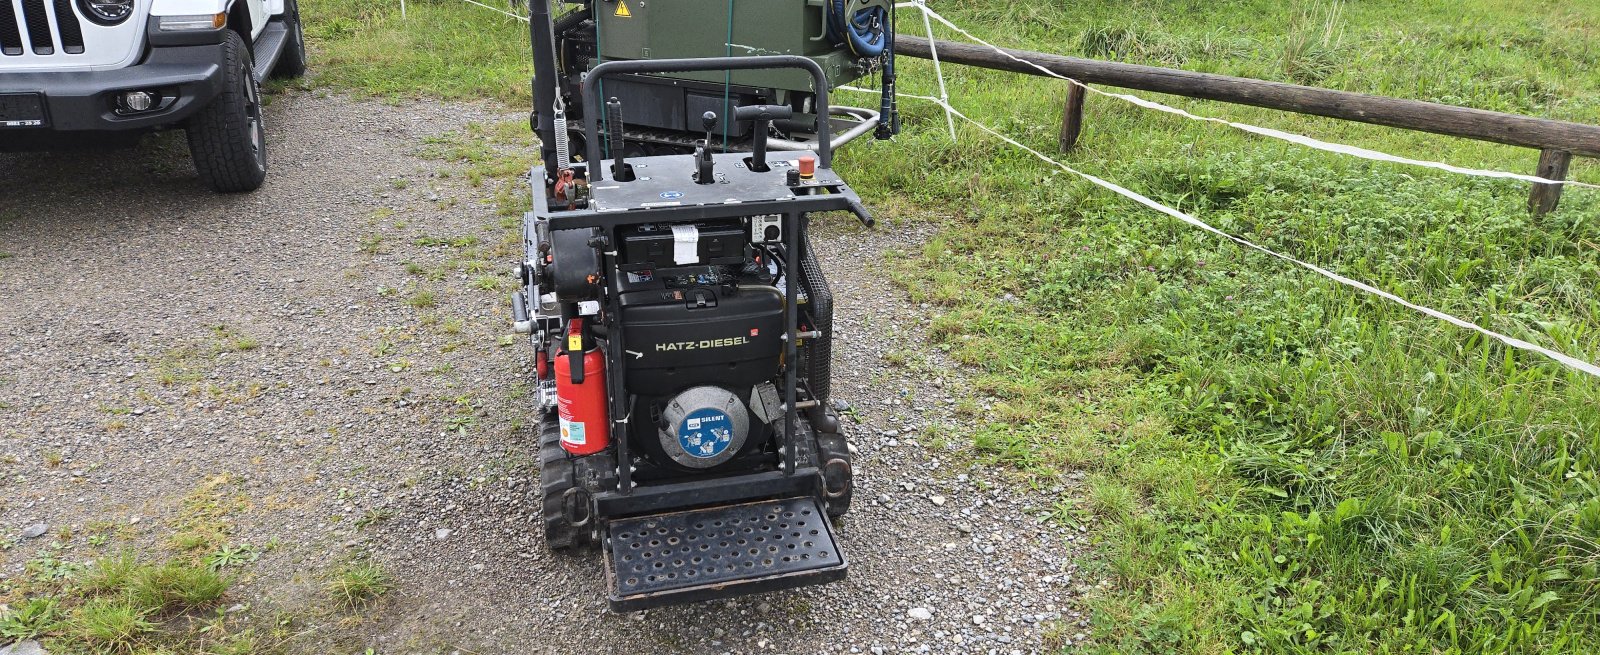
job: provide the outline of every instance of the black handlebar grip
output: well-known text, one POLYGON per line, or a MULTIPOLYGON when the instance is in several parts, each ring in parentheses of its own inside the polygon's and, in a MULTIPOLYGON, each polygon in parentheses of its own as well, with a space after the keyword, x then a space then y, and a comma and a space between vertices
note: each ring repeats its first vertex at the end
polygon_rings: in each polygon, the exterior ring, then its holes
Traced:
POLYGON ((794 109, 786 105, 748 105, 735 108, 733 116, 735 121, 767 120, 767 121, 793 118, 794 109))
POLYGON ((863 204, 856 200, 848 200, 850 210, 866 227, 871 228, 875 226, 875 220, 863 204))

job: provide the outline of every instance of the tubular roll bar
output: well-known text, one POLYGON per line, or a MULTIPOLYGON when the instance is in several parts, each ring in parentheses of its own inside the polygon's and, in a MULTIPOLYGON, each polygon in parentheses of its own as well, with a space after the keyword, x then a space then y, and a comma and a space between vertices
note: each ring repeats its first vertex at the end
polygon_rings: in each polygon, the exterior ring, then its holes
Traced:
MULTIPOLYGON (((608 75, 631 74, 659 74, 668 73, 796 68, 807 71, 813 79, 816 97, 818 164, 823 169, 831 168, 832 147, 828 117, 830 105, 826 75, 819 65, 811 59, 794 55, 769 55, 765 56, 721 58, 666 59, 604 62, 589 71, 582 84, 584 110, 585 133, 592 136, 587 141, 587 160, 594 163, 587 168, 590 183, 604 179, 604 166, 597 164, 602 161, 597 118, 601 109, 598 84, 608 75)), ((732 120, 731 116, 719 117, 724 121, 732 120)))

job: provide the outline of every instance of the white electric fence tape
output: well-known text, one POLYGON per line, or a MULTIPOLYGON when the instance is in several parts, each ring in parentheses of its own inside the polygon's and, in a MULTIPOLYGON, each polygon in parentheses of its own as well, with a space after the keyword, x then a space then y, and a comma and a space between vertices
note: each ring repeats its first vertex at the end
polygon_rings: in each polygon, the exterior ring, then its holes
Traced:
MULTIPOLYGON (((1224 232, 1184 212, 1167 206, 1136 192, 1090 174, 1079 171, 997 131, 967 116, 939 98, 901 93, 899 97, 921 100, 936 104, 979 129, 1050 164, 1108 190, 1217 236, 1223 237, 1240 245, 1297 265, 1339 283, 1393 302, 1428 316, 1489 337, 1515 348, 1545 356, 1574 370, 1600 378, 1600 366, 1540 346, 1520 339, 1501 334, 1460 318, 1410 301, 1372 286, 1224 232)), ((871 93, 877 91, 841 85, 841 89, 871 93)))
MULTIPOLYGON (((972 34, 931 9, 921 0, 896 4, 921 9, 924 13, 967 38, 1017 62, 1028 65, 1051 77, 1063 80, 1096 94, 1126 101, 1139 106, 1176 115, 1196 121, 1217 123, 1262 136, 1278 139, 1319 150, 1377 161, 1410 165, 1478 177, 1509 179, 1542 184, 1563 184, 1568 186, 1600 189, 1600 185, 1574 181, 1564 181, 1502 171, 1465 168, 1439 162, 1413 159, 1343 144, 1330 143, 1306 136, 1212 117, 1199 116, 1180 109, 1127 94, 1105 92, 1053 71, 1034 62, 1015 56, 1001 48, 972 34)), ((930 48, 933 39, 930 32, 930 48)))
MULTIPOLYGON (((1217 123, 1251 133, 1331 153, 1347 155, 1369 160, 1422 167, 1470 176, 1514 180, 1542 184, 1556 184, 1576 187, 1600 189, 1600 185, 1571 180, 1556 180, 1530 175, 1501 171, 1460 167, 1446 163, 1408 158, 1350 145, 1327 142, 1310 137, 1274 129, 1193 114, 1187 111, 1128 94, 1106 92, 1057 73, 1034 62, 1015 56, 952 22, 927 6, 924 0, 895 3, 896 8, 916 8, 922 11, 941 99, 948 105, 948 96, 929 18, 936 20, 974 42, 985 46, 1006 57, 1034 68, 1051 77, 1063 80, 1096 94, 1125 101, 1138 106, 1175 115, 1196 121, 1217 123)), ((472 0, 461 0, 526 22, 528 18, 472 0)), ((947 109, 946 115, 948 127, 955 139, 953 118, 947 109)))
MULTIPOLYGON (((1192 216, 1116 184, 1072 168, 969 117, 953 107, 945 98, 899 93, 898 96, 931 102, 945 109, 947 117, 958 117, 983 131, 1048 163, 1152 209, 1248 248, 1297 265, 1341 284, 1396 303, 1420 313, 1487 336, 1514 348, 1542 355, 1576 371, 1600 378, 1600 366, 1494 331, 1446 313, 1408 301, 1396 295, 1222 231, 1192 216)), ((1129 95, 1104 92, 1015 56, 959 27, 918 1, 897 3, 895 7, 917 7, 934 19, 972 40, 1016 61, 1027 64, 1050 76, 1065 80, 1094 93, 1127 101, 1140 106, 1181 116, 1197 121, 1214 122, 1317 149, 1379 161, 1407 164, 1474 176, 1513 179, 1530 182, 1596 188, 1600 185, 1549 179, 1500 171, 1462 168, 1442 163, 1410 159, 1347 145, 1328 143, 1304 136, 1215 118, 1196 116, 1185 111, 1129 95)), ((675 259, 681 259, 698 239, 674 229, 675 259)), ((461 0, 527 22, 528 18, 471 0, 461 0)), ((838 89, 870 93, 877 91, 842 84, 838 89)), ((940 93, 944 93, 942 71, 939 75, 940 93)), ((927 26, 931 49, 933 40, 931 26, 927 26)))
MULTIPOLYGON (((530 22, 529 18, 506 10, 495 7, 473 0, 461 0, 464 2, 497 12, 504 15, 517 19, 523 22, 530 22)), ((402 0, 402 9, 404 6, 404 1, 402 0)))

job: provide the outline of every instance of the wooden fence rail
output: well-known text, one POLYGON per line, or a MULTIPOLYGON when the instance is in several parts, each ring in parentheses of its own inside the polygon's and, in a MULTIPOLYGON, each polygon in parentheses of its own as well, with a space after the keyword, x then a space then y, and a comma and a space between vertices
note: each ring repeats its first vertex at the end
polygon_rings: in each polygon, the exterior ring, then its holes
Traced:
MULTIPOLYGON (((1571 155, 1600 158, 1600 126, 1502 113, 1422 101, 1393 98, 1268 81, 1008 49, 1002 49, 1014 57, 1031 62, 1051 72, 1083 82, 1254 106, 1537 149, 1542 151, 1537 176, 1564 181, 1571 155)), ((1047 77, 1036 67, 1005 56, 986 46, 940 40, 932 42, 940 61, 1047 77)), ((1061 137, 1063 149, 1075 144, 1081 124, 1082 97, 1068 97, 1061 137)), ((1559 201, 1562 185, 1536 184, 1529 205, 1537 214, 1553 211, 1559 201)), ((908 35, 896 36, 896 54, 928 59, 933 55, 929 40, 908 35)))

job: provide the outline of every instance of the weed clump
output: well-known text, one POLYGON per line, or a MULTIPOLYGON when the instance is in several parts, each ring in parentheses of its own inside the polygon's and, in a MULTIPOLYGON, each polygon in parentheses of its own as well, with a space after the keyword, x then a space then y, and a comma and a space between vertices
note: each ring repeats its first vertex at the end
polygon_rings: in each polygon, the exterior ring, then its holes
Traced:
POLYGON ((327 583, 327 591, 336 604, 349 609, 358 609, 366 607, 391 590, 393 586, 392 578, 375 562, 368 560, 359 560, 347 563, 334 572, 327 583))

